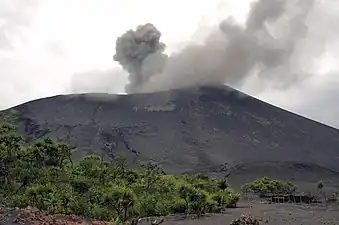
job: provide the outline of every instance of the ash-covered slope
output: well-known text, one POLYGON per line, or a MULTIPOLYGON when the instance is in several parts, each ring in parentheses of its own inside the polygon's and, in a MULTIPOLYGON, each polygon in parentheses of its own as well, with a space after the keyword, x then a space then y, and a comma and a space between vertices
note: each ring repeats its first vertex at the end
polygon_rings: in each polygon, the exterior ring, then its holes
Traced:
POLYGON ((19 126, 20 131, 26 134, 31 141, 46 136, 52 136, 71 143, 77 146, 74 156, 79 157, 87 153, 97 153, 112 157, 120 151, 131 160, 145 162, 151 158, 161 163, 166 170, 172 172, 201 171, 213 171, 226 162, 230 165, 238 165, 241 171, 242 165, 249 169, 248 164, 256 168, 260 165, 276 163, 293 169, 297 165, 307 165, 306 170, 310 166, 339 171, 339 132, 335 129, 288 112, 224 86, 192 88, 147 94, 123 95, 91 94, 58 96, 32 101, 3 112, 6 116, 15 114, 15 121, 19 126))

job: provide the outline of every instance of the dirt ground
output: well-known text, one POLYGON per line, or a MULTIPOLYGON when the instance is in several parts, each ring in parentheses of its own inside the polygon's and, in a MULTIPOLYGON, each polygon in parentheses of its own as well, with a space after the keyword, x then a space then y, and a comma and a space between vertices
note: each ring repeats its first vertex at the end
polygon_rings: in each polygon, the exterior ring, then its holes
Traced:
MULTIPOLYGON (((331 206, 326 207, 318 205, 318 206, 284 204, 264 204, 257 202, 240 202, 239 207, 235 209, 228 209, 226 213, 222 214, 211 214, 199 219, 190 218, 186 218, 183 216, 176 216, 166 217, 162 225, 228 225, 235 219, 240 217, 243 213, 248 214, 259 221, 261 225, 267 224, 268 225, 339 225, 339 207, 331 206)), ((75 217, 73 216, 61 219, 53 218, 49 216, 45 217, 40 216, 31 211, 18 219, 18 214, 15 212, 5 212, 0 213, 0 225, 13 225, 22 224, 49 225, 53 224, 60 225, 92 224, 99 225, 107 225, 108 223, 97 221, 93 221, 92 223, 84 222, 84 220, 79 217, 75 217)), ((143 220, 138 223, 138 225, 151 225, 150 221, 143 220)))
MULTIPOLYGON (((326 210, 326 206, 308 206, 285 204, 268 204, 252 203, 251 206, 247 203, 241 203, 237 209, 230 209, 224 214, 210 215, 200 219, 191 219, 175 218, 175 217, 165 220, 164 225, 226 225, 231 223, 235 219, 240 217, 244 213, 249 214, 253 217, 259 220, 260 224, 277 225, 320 225, 324 224, 329 225, 339 225, 339 210, 330 205, 326 210)), ((140 225, 150 224, 151 223, 143 222, 140 225)))

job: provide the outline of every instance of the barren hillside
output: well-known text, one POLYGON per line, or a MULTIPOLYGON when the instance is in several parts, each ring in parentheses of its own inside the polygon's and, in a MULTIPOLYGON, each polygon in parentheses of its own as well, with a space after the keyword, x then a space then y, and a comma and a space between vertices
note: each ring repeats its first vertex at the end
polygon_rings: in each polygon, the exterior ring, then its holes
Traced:
POLYGON ((328 177, 330 181, 336 183, 339 169, 339 132, 335 129, 291 113, 263 102, 239 92, 225 86, 209 86, 146 94, 125 95, 89 94, 58 96, 32 101, 2 112, 2 116, 7 117, 19 126, 19 130, 27 136, 30 141, 43 137, 50 136, 69 142, 77 147, 73 157, 78 158, 88 153, 96 153, 103 154, 108 157, 113 157, 119 152, 125 155, 132 162, 144 162, 150 159, 160 162, 164 169, 170 172, 209 172, 218 171, 222 164, 228 163, 229 167, 235 169, 233 173, 243 180, 251 179, 262 174, 269 174, 288 179, 303 179, 310 181, 328 177), (245 173, 247 177, 241 177, 245 173))

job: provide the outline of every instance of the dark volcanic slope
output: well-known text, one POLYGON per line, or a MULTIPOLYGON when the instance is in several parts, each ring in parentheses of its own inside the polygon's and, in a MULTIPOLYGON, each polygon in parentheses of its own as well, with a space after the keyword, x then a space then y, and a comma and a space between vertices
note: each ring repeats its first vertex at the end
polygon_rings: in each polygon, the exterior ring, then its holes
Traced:
MULTIPOLYGON (((226 162, 231 164, 252 165, 256 168, 263 162, 269 165, 278 161, 286 167, 293 168, 301 165, 293 162, 301 162, 305 170, 309 168, 329 169, 339 171, 339 131, 329 127, 293 114, 238 92, 226 87, 201 87, 149 94, 125 95, 90 94, 59 96, 33 101, 16 107, 3 113, 15 113, 19 129, 26 134, 32 140, 45 136, 53 136, 72 143, 78 147, 75 153, 77 157, 91 152, 104 153, 111 156, 122 151, 129 159, 145 161, 151 158, 162 163, 164 168, 172 172, 195 171, 210 171, 226 162)), ((247 165, 245 170, 250 171, 247 165)))

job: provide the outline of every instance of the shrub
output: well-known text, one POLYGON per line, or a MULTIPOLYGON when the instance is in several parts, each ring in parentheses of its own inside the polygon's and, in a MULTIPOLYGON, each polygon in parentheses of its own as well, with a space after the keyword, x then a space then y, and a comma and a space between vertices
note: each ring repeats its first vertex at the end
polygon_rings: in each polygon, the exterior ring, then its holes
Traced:
POLYGON ((253 218, 249 215, 245 214, 243 214, 240 219, 237 219, 233 221, 230 225, 259 225, 259 224, 258 220, 257 220, 253 218))
POLYGON ((6 205, 20 207, 32 206, 49 213, 75 214, 95 219, 113 220, 117 222, 124 222, 137 217, 167 215, 173 213, 196 213, 200 216, 207 212, 217 212, 219 207, 234 207, 240 196, 230 190, 225 180, 212 179, 203 174, 193 175, 173 175, 165 174, 159 166, 153 163, 149 163, 137 170, 128 168, 126 161, 123 157, 118 157, 113 163, 104 161, 99 155, 88 155, 79 162, 73 163, 70 158, 70 148, 64 144, 56 142, 51 139, 46 139, 31 145, 23 143, 21 137, 16 132, 13 126, 6 124, 0 126, 0 156, 6 159, 6 164, 0 164, 0 198, 6 205))
POLYGON ((271 194, 292 194, 296 191, 297 187, 297 186, 292 183, 288 181, 273 180, 273 179, 267 177, 263 177, 263 178, 258 179, 250 183, 245 184, 242 188, 243 193, 253 193, 262 195, 271 194))

